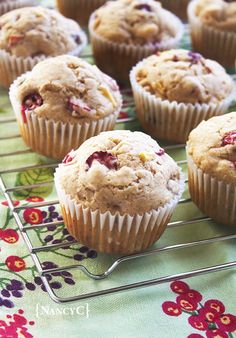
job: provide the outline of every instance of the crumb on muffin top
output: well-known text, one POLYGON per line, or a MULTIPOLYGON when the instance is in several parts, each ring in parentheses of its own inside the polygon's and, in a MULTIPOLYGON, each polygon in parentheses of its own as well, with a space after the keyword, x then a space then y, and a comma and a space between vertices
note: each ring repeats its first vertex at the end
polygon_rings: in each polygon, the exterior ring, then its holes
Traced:
POLYGON ((216 177, 220 180, 231 183, 236 183, 236 111, 228 114, 211 118, 207 121, 202 122, 190 133, 187 145, 187 151, 196 165, 206 173, 210 174, 216 177))
POLYGON ((43 60, 35 66, 33 70, 23 75, 14 92, 16 99, 20 107, 25 122, 25 114, 34 112, 40 117, 51 119, 58 121, 76 123, 80 120, 88 120, 100 118, 115 112, 119 110, 122 102, 119 88, 114 80, 102 72, 94 65, 92 65, 83 60, 73 56, 65 55, 43 60))
POLYGON ((139 45, 160 43, 176 36, 179 30, 179 20, 171 13, 163 9, 158 1, 150 0, 142 1, 144 0, 118 0, 116 1, 110 1, 95 11, 94 18, 90 24, 93 30, 100 36, 108 40, 118 43, 137 44, 139 45))
POLYGON ((80 26, 74 21, 66 18, 56 11, 42 7, 26 7, 13 10, 0 17, 0 48, 18 57, 25 57, 29 56, 33 57, 42 55, 49 56, 54 56, 68 53, 73 51, 81 45, 85 38, 80 26))
POLYGON ((143 133, 120 130, 114 130, 116 131, 104 132, 97 136, 91 138, 83 143, 76 151, 72 151, 63 161, 58 170, 59 180, 63 190, 79 203, 85 207, 89 207, 93 209, 98 209, 103 212, 107 211, 133 214, 146 212, 160 207, 173 200, 180 192, 180 169, 171 157, 149 136, 143 133))
POLYGON ((165 51, 151 56, 142 61, 135 71, 134 75, 138 84, 148 92, 163 100, 166 100, 193 104, 197 103, 201 104, 206 103, 218 103, 227 97, 232 93, 234 87, 233 82, 222 66, 215 61, 206 59, 198 53, 180 49, 165 51))
POLYGON ((206 24, 215 28, 222 30, 236 32, 236 1, 211 0, 199 0, 196 5, 195 10, 195 14, 206 24))

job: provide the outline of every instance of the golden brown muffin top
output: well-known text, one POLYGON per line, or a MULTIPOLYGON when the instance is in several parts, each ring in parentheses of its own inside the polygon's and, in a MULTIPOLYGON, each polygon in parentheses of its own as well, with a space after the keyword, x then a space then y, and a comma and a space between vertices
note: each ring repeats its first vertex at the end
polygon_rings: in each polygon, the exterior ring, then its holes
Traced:
POLYGON ((110 41, 113 41, 117 43, 122 43, 143 45, 149 43, 153 44, 168 40, 176 36, 178 29, 176 24, 181 25, 177 17, 176 17, 171 13, 163 9, 158 1, 150 0, 142 1, 144 0, 118 0, 116 1, 110 1, 95 11, 94 17, 92 21, 92 29, 100 36, 110 41))
POLYGON ((226 31, 236 32, 236 1, 211 0, 199 0, 196 5, 195 10, 195 14, 206 24, 215 28, 226 31))
POLYGON ((64 55, 59 57, 50 58, 38 63, 32 70, 21 77, 16 83, 16 87, 14 91, 14 96, 22 111, 22 115, 34 113, 41 117, 58 121, 76 123, 81 120, 94 120, 116 112, 120 109, 122 101, 118 86, 114 80, 99 70, 96 66, 74 56, 64 55))
POLYGON ((172 158, 149 136, 140 132, 133 132, 126 130, 116 130, 114 131, 104 132, 84 142, 77 150, 70 153, 70 154, 59 167, 58 172, 60 184, 65 192, 73 199, 84 206, 104 212, 108 210, 113 213, 117 211, 123 214, 127 213, 132 215, 147 212, 153 209, 157 209, 172 201, 179 195, 182 188, 180 184, 180 169, 172 158))
POLYGON ((41 7, 27 7, 23 8, 20 8, 7 13, 0 17, 0 48, 18 57, 37 56, 45 55, 46 56, 54 56, 62 54, 66 54, 73 51, 81 45, 85 38, 84 34, 78 24, 72 20, 64 17, 59 13, 57 11, 41 7))
POLYGON ((217 104, 226 98, 232 93, 234 86, 231 77, 227 74, 222 66, 215 61, 206 59, 198 53, 181 49, 162 52, 144 59, 137 67, 135 74, 137 83, 141 86, 148 92, 163 100, 166 100, 193 104, 197 103, 201 104, 206 103, 208 104, 213 103, 217 104))
POLYGON ((210 174, 220 180, 231 183, 236 183, 236 111, 225 115, 214 117, 206 121, 201 122, 198 127, 191 132, 187 144, 187 151, 196 166, 203 170, 204 173, 210 174))

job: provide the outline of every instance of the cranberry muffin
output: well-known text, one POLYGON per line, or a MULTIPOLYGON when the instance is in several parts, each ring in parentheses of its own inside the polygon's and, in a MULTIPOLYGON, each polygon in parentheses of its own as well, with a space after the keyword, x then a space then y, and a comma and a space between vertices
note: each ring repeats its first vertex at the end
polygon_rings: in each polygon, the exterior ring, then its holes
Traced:
POLYGON ((182 36, 183 30, 183 26, 180 20, 172 13, 162 8, 160 3, 153 0, 144 1, 140 0, 120 0, 108 2, 93 13, 90 19, 89 28, 93 52, 96 63, 101 69, 121 82, 127 82, 129 78, 129 71, 138 61, 158 50, 163 50, 173 48, 177 45, 182 36))
POLYGON ((185 143, 187 139, 189 132, 199 124, 203 120, 226 112, 235 94, 235 88, 232 79, 225 71, 221 65, 211 59, 206 59, 198 53, 186 50, 178 49, 163 52, 150 56, 139 63, 132 70, 130 76, 137 114, 144 130, 154 137, 181 143, 185 143))
POLYGON ((207 121, 203 121, 199 126, 190 133, 187 145, 187 150, 189 170, 189 190, 192 198, 201 211, 215 220, 222 224, 236 226, 236 136, 236 112, 234 112, 218 117, 214 117, 207 121))
POLYGON ((30 146, 33 150, 43 155, 61 160, 72 148, 76 148, 88 138, 97 134, 102 131, 114 129, 113 128, 122 103, 121 96, 117 85, 115 81, 102 72, 95 66, 91 65, 83 60, 73 56, 65 55, 47 59, 37 64, 32 71, 28 72, 17 79, 10 88, 10 99, 20 128, 21 134, 26 144, 30 146))
POLYGON ((79 55, 86 43, 86 36, 77 23, 64 17, 56 11, 41 7, 25 7, 9 12, 0 17, 0 83, 5 86, 9 86, 15 78, 28 70, 31 70, 35 64, 44 59, 51 56, 55 56, 65 54, 79 55))
POLYGON ((195 50, 201 53, 206 57, 214 59, 230 69, 235 70, 236 48, 236 1, 210 0, 194 0, 189 5, 188 10, 188 14, 191 32, 192 43, 195 50))
POLYGON ((116 130, 102 133, 84 142, 76 151, 72 151, 59 166, 55 175, 55 181, 65 223, 69 231, 73 236, 84 244, 94 248, 98 251, 112 253, 130 253, 144 250, 155 242, 161 235, 164 230, 183 191, 183 183, 179 168, 172 158, 152 139, 148 135, 138 132, 116 130))

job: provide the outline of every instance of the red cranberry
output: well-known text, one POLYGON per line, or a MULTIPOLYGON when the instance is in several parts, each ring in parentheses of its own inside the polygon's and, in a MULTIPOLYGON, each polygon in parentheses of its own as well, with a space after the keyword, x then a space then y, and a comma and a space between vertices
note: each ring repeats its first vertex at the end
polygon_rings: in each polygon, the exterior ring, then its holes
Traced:
POLYGON ((165 154, 165 150, 161 148, 160 149, 157 153, 156 151, 156 155, 161 156, 163 156, 165 154))
POLYGON ((90 155, 86 161, 86 162, 90 168, 94 160, 96 160, 107 167, 109 169, 113 169, 117 170, 117 157, 113 156, 112 154, 105 151, 97 151, 90 155))
POLYGON ((172 59, 172 61, 177 62, 179 61, 178 56, 176 55, 174 55, 172 59))
POLYGON ((222 142, 221 146, 222 144, 222 146, 231 145, 235 143, 236 143, 236 131, 232 131, 228 133, 223 137, 222 142))
POLYGON ((8 47, 11 47, 17 44, 23 40, 24 39, 24 35, 10 35, 8 39, 8 47))
POLYGON ((84 115, 84 112, 90 112, 91 110, 91 108, 86 105, 82 100, 74 97, 72 97, 68 99, 68 108, 73 114, 73 112, 78 113, 75 115, 80 115, 80 114, 84 115))
POLYGON ((73 160, 74 156, 73 158, 72 153, 75 151, 73 150, 69 152, 64 158, 62 162, 62 163, 67 164, 65 163, 69 163, 73 160))
POLYGON ((42 98, 39 94, 35 93, 27 95, 24 99, 23 102, 21 109, 21 111, 24 123, 26 123, 26 112, 31 111, 35 109, 43 104, 43 100, 42 98))
POLYGON ((141 4, 136 6, 135 5, 135 9, 148 11, 148 12, 152 12, 152 11, 151 7, 147 4, 141 4))

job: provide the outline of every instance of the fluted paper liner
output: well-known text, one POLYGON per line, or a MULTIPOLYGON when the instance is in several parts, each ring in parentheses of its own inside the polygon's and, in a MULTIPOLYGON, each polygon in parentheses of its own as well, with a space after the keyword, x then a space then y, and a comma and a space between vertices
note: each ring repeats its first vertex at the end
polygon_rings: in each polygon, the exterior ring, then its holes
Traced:
POLYGON ((131 45, 124 43, 117 43, 104 38, 98 35, 93 28, 95 11, 91 16, 89 22, 89 30, 93 53, 97 66, 102 70, 117 80, 126 84, 129 80, 129 73, 131 69, 137 62, 150 55, 159 51, 176 48, 183 35, 183 25, 179 19, 173 14, 165 10, 164 10, 169 20, 175 23, 176 27, 176 36, 165 41, 158 43, 158 47, 150 43, 146 45, 131 45))
POLYGON ((103 5, 106 1, 107 0, 57 0, 57 5, 59 9, 60 12, 67 17, 71 18, 77 21, 78 21, 81 26, 87 26, 88 24, 89 18, 93 11, 103 5))
POLYGON ((190 27, 191 36, 193 48, 194 50, 199 52, 208 58, 214 59, 220 63, 224 66, 230 68, 235 69, 236 47, 236 32, 224 31, 207 25, 195 15, 195 11, 196 5, 198 0, 195 0, 189 3, 188 10, 188 16, 190 27))
POLYGON ((231 94, 218 104, 213 103, 207 104, 203 104, 179 103, 176 101, 171 102, 167 100, 163 100, 148 92, 140 85, 138 83, 136 79, 136 75, 138 71, 143 65, 143 61, 141 61, 133 68, 130 74, 130 80, 136 108, 136 112, 142 127, 148 134, 155 138, 176 142, 185 143, 191 130, 195 128, 202 120, 206 120, 214 116, 221 115, 225 113, 229 107, 229 106, 235 95, 235 87, 231 94))
POLYGON ((86 121, 88 122, 79 121, 75 124, 56 121, 37 116, 37 114, 33 112, 26 112, 26 123, 24 123, 21 112, 21 104, 16 97, 17 84, 24 78, 25 74, 24 74, 16 80, 14 82, 10 88, 9 95, 12 106, 15 113, 22 137, 26 144, 35 151, 45 156, 61 160, 70 151, 77 148, 87 139, 98 134, 103 131, 113 130, 119 113, 120 107, 112 114, 106 116, 96 120, 86 121))
POLYGON ((7 0, 0 3, 0 16, 6 13, 15 9, 24 7, 37 5, 37 1, 35 0, 25 0, 7 1, 7 0))
MULTIPOLYGON (((6 51, 0 48, 0 84, 5 87, 9 87, 17 77, 26 72, 31 70, 39 62, 44 60, 49 57, 43 55, 34 57, 19 57, 12 55, 6 51)), ((82 43, 73 51, 67 53, 68 55, 72 55, 79 56, 79 55, 87 44, 87 38, 85 33, 81 30, 80 35, 82 43)))
POLYGON ((188 155, 188 181, 190 194, 193 201, 203 213, 210 217, 216 221, 225 225, 236 226, 236 183, 226 183, 207 173, 197 167, 190 155, 188 155))
POLYGON ((61 186, 59 172, 60 164, 55 173, 55 184, 65 225, 72 236, 83 244, 95 249, 100 252, 113 253, 132 253, 142 251, 149 247, 158 240, 164 231, 183 192, 184 188, 184 181, 181 175, 180 186, 180 192, 167 204, 155 210, 154 209, 149 212, 132 216, 128 214, 121 214, 117 212, 114 214, 108 211, 102 213, 98 210, 94 210, 84 207, 68 195, 61 186))

